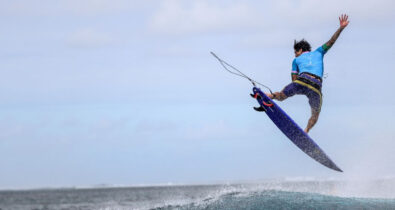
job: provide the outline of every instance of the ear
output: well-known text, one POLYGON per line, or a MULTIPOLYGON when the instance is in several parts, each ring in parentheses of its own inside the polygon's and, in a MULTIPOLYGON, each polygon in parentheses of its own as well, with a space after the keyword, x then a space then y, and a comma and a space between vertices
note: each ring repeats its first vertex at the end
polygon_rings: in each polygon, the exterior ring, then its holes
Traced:
POLYGON ((301 55, 303 53, 303 49, 299 49, 297 52, 298 55, 301 55))

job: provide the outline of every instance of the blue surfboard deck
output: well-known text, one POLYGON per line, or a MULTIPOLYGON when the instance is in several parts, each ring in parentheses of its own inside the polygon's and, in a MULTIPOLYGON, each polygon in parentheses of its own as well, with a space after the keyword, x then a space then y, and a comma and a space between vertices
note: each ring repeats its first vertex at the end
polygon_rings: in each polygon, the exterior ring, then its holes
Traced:
POLYGON ((325 166, 336 171, 343 172, 324 152, 296 123, 276 104, 265 94, 258 88, 254 86, 253 93, 261 95, 261 99, 258 98, 258 103, 266 109, 266 113, 268 116, 281 131, 298 147, 305 153, 318 162, 325 166), (268 106, 268 104, 273 104, 272 106, 268 106))

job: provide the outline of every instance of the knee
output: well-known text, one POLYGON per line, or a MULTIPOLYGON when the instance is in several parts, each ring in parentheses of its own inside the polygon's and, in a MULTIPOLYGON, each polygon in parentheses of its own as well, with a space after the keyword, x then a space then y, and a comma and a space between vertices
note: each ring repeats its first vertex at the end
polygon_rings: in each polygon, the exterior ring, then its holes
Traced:
POLYGON ((282 101, 286 99, 288 97, 282 92, 277 92, 273 95, 276 96, 273 98, 279 101, 282 101))

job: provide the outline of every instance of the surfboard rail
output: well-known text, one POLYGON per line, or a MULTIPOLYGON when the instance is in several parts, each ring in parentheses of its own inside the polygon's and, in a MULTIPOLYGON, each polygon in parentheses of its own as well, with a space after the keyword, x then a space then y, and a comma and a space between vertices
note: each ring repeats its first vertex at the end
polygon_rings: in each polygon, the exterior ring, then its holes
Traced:
POLYGON ((253 91, 254 96, 257 94, 262 97, 257 98, 258 103, 266 109, 266 113, 276 126, 301 150, 315 160, 321 164, 327 167, 336 171, 343 172, 325 153, 301 127, 293 121, 293 119, 286 114, 279 106, 258 88, 254 86, 253 91))

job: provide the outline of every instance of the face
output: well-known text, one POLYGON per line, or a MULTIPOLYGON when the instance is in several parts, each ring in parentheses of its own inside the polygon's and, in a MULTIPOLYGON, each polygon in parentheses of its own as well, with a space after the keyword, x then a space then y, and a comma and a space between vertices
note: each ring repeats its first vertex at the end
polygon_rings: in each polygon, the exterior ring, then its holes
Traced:
POLYGON ((301 48, 299 51, 294 50, 296 51, 294 51, 295 55, 295 57, 296 57, 300 56, 303 52, 301 48))

